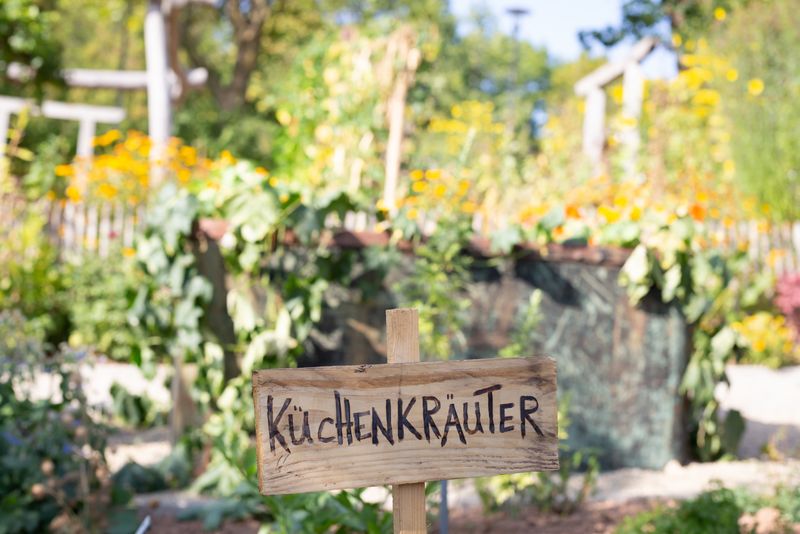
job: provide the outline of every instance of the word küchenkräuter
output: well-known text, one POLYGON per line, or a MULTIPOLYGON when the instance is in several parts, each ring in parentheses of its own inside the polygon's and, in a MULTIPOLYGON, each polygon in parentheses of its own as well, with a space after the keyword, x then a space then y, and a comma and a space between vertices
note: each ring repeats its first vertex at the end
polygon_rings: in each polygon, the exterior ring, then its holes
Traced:
POLYGON ((495 392, 503 388, 498 384, 475 390, 472 399, 457 403, 448 393, 444 405, 436 395, 413 396, 409 398, 386 399, 379 407, 372 406, 365 410, 354 411, 350 399, 333 390, 334 417, 325 417, 318 421, 311 420, 309 412, 296 405, 291 411, 292 397, 277 403, 271 394, 267 396, 267 423, 270 451, 275 452, 277 446, 290 453, 292 446, 317 443, 344 446, 365 442, 377 445, 383 442, 392 445, 407 440, 423 440, 437 442, 444 447, 452 436, 465 445, 471 435, 518 432, 523 439, 531 432, 543 438, 543 432, 532 416, 539 410, 539 402, 534 395, 521 395, 518 402, 497 403, 494 396, 495 392), (421 412, 421 428, 412 424, 411 419, 420 420, 412 415, 421 412))

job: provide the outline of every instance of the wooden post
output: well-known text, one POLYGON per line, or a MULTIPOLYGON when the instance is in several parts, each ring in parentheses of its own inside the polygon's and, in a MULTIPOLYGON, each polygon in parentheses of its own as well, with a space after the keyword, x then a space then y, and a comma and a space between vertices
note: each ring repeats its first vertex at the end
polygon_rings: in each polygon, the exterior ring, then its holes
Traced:
MULTIPOLYGON (((420 358, 419 350, 418 313, 417 309, 402 308, 386 310, 387 336, 387 359, 389 364, 419 362, 420 358)), ((393 493, 394 534, 409 534, 426 533, 425 483, 419 483, 394 485, 392 489, 393 493)))
POLYGON ((149 0, 145 20, 145 43, 147 79, 148 121, 149 134, 152 143, 150 155, 151 167, 151 185, 156 186, 162 182, 166 173, 161 161, 164 157, 171 128, 171 108, 169 84, 169 68, 167 54, 167 43, 165 23, 160 0, 149 0))
POLYGON ((622 139, 625 149, 624 170, 627 178, 634 178, 637 173, 637 159, 641 142, 638 122, 641 117, 641 111, 643 102, 645 78, 643 71, 639 63, 631 61, 625 68, 623 79, 623 112, 627 119, 636 119, 632 124, 626 126, 623 131, 622 139))
POLYGON ((606 96, 604 90, 600 87, 594 87, 587 93, 584 116, 583 131, 583 151, 595 166, 595 170, 600 169, 602 158, 605 141, 605 128, 606 96))

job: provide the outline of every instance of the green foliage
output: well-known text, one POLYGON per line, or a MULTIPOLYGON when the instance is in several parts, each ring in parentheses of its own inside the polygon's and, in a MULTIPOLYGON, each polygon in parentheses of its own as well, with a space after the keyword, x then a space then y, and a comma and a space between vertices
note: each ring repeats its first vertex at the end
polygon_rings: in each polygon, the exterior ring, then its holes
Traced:
POLYGON ((53 38, 52 34, 58 18, 56 13, 45 8, 46 3, 33 0, 4 0, 0 6, 0 41, 3 45, 0 49, 0 80, 4 80, 10 63, 15 62, 34 68, 33 75, 29 81, 40 97, 44 84, 58 80, 61 57, 61 49, 53 38))
POLYGON ((419 313, 420 346, 423 358, 446 359, 454 354, 464 354, 467 342, 463 330, 467 323, 469 302, 465 294, 469 276, 470 257, 464 253, 470 234, 469 221, 460 218, 449 220, 439 220, 436 232, 426 240, 418 240, 412 272, 394 287, 402 306, 416 308, 419 313))
POLYGON ((281 498, 263 498, 252 484, 256 477, 256 452, 252 437, 254 430, 250 377, 254 370, 267 367, 292 366, 314 324, 320 320, 323 294, 330 280, 347 281, 351 261, 348 255, 333 253, 319 243, 326 218, 343 216, 353 205, 348 196, 316 193, 296 184, 276 183, 249 162, 239 162, 218 170, 218 186, 211 189, 199 184, 195 194, 168 188, 158 195, 136 253, 140 267, 150 281, 142 286, 133 308, 154 360, 180 352, 199 366, 198 380, 191 384, 193 397, 208 416, 197 438, 212 445, 208 468, 193 484, 193 489, 226 498, 222 503, 198 512, 210 528, 227 518, 256 517, 280 532, 295 532, 300 524, 305 532, 326 532, 334 524, 344 531, 384 532, 389 526, 388 517, 377 505, 363 503, 359 491, 336 494, 312 494, 281 498), (221 217, 228 221, 225 236, 220 240, 221 252, 231 279, 227 305, 237 339, 234 354, 239 374, 226 380, 223 372, 224 348, 206 326, 210 284, 198 272, 193 229, 201 216, 221 217), (289 227, 300 246, 286 248, 282 242, 289 227), (201 294, 192 288, 206 287, 201 294), (187 340, 196 348, 190 353, 187 340))
POLYGON ((742 511, 733 491, 725 488, 722 488, 706 492, 694 499, 682 503, 676 510, 664 509, 659 509, 626 519, 616 531, 617 534, 690 532, 701 534, 720 534, 740 531, 737 523, 742 511))
POLYGON ((716 459, 726 454, 735 454, 743 429, 743 421, 739 413, 731 410, 724 421, 717 420, 719 406, 714 394, 716 384, 726 381, 725 364, 736 360, 745 346, 731 326, 746 312, 767 305, 766 293, 771 286, 771 274, 754 272, 748 259, 743 253, 729 255, 717 249, 701 249, 695 243, 696 227, 689 218, 676 220, 671 226, 662 230, 662 238, 653 241, 654 246, 638 245, 622 269, 619 282, 626 286, 633 303, 638 302, 651 292, 655 292, 665 302, 675 302, 680 305, 687 321, 694 326, 692 333, 693 349, 679 389, 689 399, 696 453, 703 460, 716 459))
POLYGON ((158 405, 148 396, 132 394, 123 386, 114 381, 110 389, 112 400, 111 412, 116 419, 125 425, 136 428, 144 428, 167 424, 168 418, 168 410, 158 405))
POLYGON ((528 304, 519 312, 515 320, 515 324, 512 331, 511 342, 499 351, 499 357, 518 357, 527 355, 530 347, 534 346, 538 340, 537 328, 543 317, 540 310, 543 294, 540 289, 535 289, 531 294, 528 304))
POLYGON ((210 301, 212 292, 209 282, 198 274, 189 241, 198 210, 198 201, 184 190, 179 191, 171 185, 161 190, 157 199, 150 209, 147 226, 137 242, 136 258, 143 276, 130 311, 130 320, 141 343, 132 351, 132 360, 149 372, 158 357, 169 357, 184 361, 194 361, 201 356, 203 336, 201 332, 202 305, 210 301))
POLYGON ((560 468, 556 474, 546 472, 500 475, 489 478, 477 479, 476 484, 479 495, 486 511, 496 511, 502 509, 513 509, 533 505, 541 510, 566 515, 575 512, 591 494, 596 485, 600 469, 596 455, 590 450, 570 450, 564 443, 567 438, 570 422, 568 417, 569 405, 569 397, 564 397, 560 400, 558 409, 559 451, 560 468), (582 472, 580 485, 577 491, 569 487, 570 479, 582 472))
POLYGON ((19 225, 13 232, 1 231, 0 236, 0 310, 17 310, 45 332, 45 340, 52 348, 67 339, 69 328, 69 301, 67 295, 68 281, 61 269, 53 267, 57 265, 57 252, 48 240, 45 228, 46 219, 35 204, 15 212, 19 225))
POLYGON ((742 531, 738 523, 741 516, 746 513, 752 514, 764 507, 773 507, 779 510, 785 526, 798 522, 800 506, 800 488, 782 487, 777 488, 773 495, 761 496, 755 495, 746 489, 733 490, 721 487, 710 490, 682 503, 676 508, 659 508, 625 519, 615 532, 617 534, 634 534, 641 533, 664 534, 678 532, 689 532, 701 534, 719 534, 742 531))
POLYGON ((466 31, 457 31, 451 14, 440 15, 435 30, 427 30, 430 36, 423 49, 432 51, 422 65, 415 84, 409 95, 409 105, 415 110, 418 121, 423 124, 435 116, 447 115, 454 106, 467 101, 490 102, 496 111, 498 119, 513 126, 514 131, 523 130, 533 136, 531 115, 544 95, 549 84, 550 67, 547 51, 536 47, 524 40, 518 41, 498 30, 498 22, 486 11, 474 13, 466 31))
POLYGON ((784 53, 800 46, 800 37, 796 30, 800 22, 800 14, 792 0, 778 0, 767 3, 753 2, 745 8, 734 11, 712 34, 713 46, 739 74, 734 83, 726 80, 717 83, 723 97, 724 111, 731 124, 731 148, 736 167, 736 178, 746 191, 757 196, 760 201, 769 205, 772 216, 780 220, 795 220, 800 215, 797 200, 800 195, 800 138, 797 134, 797 125, 800 120, 800 112, 795 104, 800 86, 800 61, 792 54, 784 53), (755 79, 763 83, 763 93, 753 94, 751 86, 755 79))
POLYGON ((115 257, 114 261, 86 254, 71 263, 55 265, 55 267, 65 272, 67 289, 70 325, 68 341, 72 347, 85 347, 118 361, 129 361, 139 344, 135 331, 128 322, 129 308, 135 297, 139 282, 143 280, 143 276, 138 276, 131 261, 118 249, 112 249, 109 257, 115 257))
POLYGON ((50 530, 74 531, 103 523, 105 513, 112 504, 119 504, 111 490, 104 458, 106 432, 88 413, 77 367, 84 353, 61 352, 46 358, 43 352, 44 342, 41 329, 17 312, 0 312, 0 532, 28 532, 50 530), (39 373, 46 373, 53 377, 57 388, 48 395, 34 397, 29 393, 34 376, 39 373))

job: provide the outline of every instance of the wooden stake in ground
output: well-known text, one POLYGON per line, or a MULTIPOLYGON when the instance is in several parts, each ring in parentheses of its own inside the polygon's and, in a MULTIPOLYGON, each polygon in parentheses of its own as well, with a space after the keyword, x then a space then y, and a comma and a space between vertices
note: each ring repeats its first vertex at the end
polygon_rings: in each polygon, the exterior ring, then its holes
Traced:
MULTIPOLYGON (((419 349, 418 318, 418 310, 406 308, 386 310, 387 334, 387 359, 389 364, 419 362, 420 358, 419 349)), ((412 484, 397 484, 392 487, 393 499, 394 532, 406 534, 426 532, 425 483, 414 483, 412 484)))
POLYGON ((519 472, 558 470, 556 375, 555 363, 551 358, 538 357, 429 362, 419 362, 418 317, 416 310, 400 309, 387 311, 387 343, 389 364, 256 370, 253 376, 259 490, 264 494, 271 495, 388 485, 393 485, 396 533, 424 533, 426 529, 424 482, 519 472))

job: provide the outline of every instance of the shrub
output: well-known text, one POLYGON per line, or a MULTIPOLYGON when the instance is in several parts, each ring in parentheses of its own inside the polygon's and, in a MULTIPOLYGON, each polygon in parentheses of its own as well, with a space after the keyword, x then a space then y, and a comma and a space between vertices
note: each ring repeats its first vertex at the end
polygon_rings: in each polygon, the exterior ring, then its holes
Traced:
POLYGON ((74 531, 87 530, 90 524, 101 525, 105 519, 105 513, 117 495, 112 491, 104 456, 106 433, 104 428, 96 424, 89 415, 77 365, 84 355, 67 351, 45 358, 43 332, 17 312, 0 312, 0 532, 74 531), (42 399, 34 397, 29 391, 36 372, 48 372, 56 381, 59 391, 42 399))

